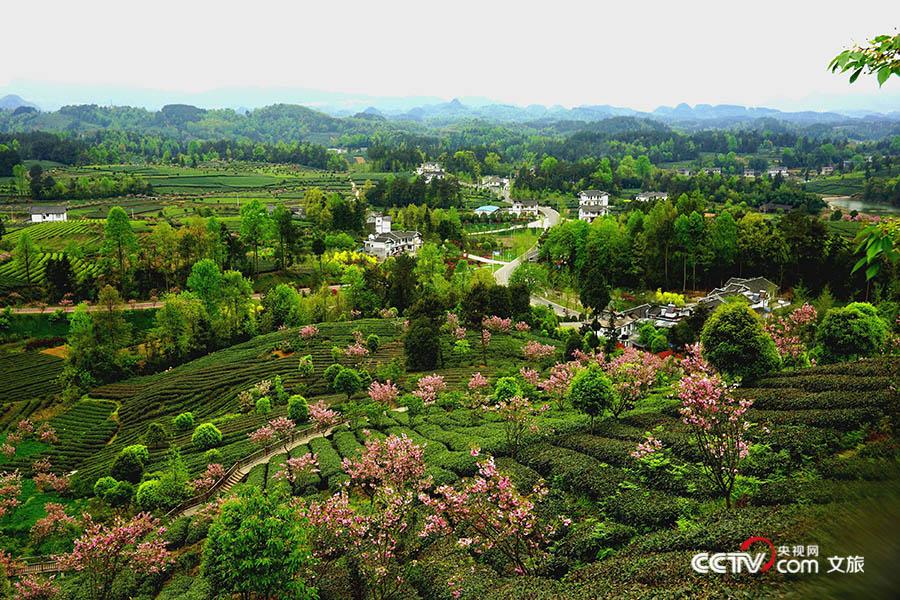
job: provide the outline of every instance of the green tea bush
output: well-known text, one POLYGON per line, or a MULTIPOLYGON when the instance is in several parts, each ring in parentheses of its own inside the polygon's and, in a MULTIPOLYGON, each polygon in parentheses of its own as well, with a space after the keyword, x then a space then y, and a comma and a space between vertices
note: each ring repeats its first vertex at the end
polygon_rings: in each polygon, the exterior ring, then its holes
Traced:
POLYGON ((220 445, 222 441, 222 433, 216 426, 211 423, 203 423, 196 428, 191 438, 192 443, 201 450, 206 450, 220 445))
POLYGON ((303 424, 309 422, 309 413, 307 401, 302 395, 292 395, 288 400, 288 417, 297 424, 303 424))
POLYGON ((615 521, 644 530, 657 529, 673 525, 680 515, 680 508, 677 501, 673 496, 657 492, 637 489, 625 489, 605 501, 605 510, 615 521))
POLYGON ((192 412, 185 412, 176 416, 173 420, 173 424, 177 430, 182 431, 188 431, 194 427, 194 416, 192 412))

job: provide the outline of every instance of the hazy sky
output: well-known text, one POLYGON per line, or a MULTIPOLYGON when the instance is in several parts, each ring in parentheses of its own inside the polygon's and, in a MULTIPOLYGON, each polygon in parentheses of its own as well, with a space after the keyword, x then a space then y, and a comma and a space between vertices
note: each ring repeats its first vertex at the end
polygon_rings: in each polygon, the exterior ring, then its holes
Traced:
POLYGON ((295 87, 383 96, 480 96, 517 104, 610 104, 650 110, 661 104, 729 103, 823 110, 835 106, 900 110, 900 79, 894 77, 880 92, 872 79, 848 86, 846 79, 826 72, 827 61, 848 44, 900 26, 900 2, 888 0, 843 2, 777 0, 720 1, 568 1, 415 0, 241 1, 151 0, 147 1, 47 0, 39 2, 11 2, 3 8, 3 44, 16 58, 0 61, 0 92, 13 92, 24 82, 127 86, 170 92, 198 92, 232 86, 295 87))

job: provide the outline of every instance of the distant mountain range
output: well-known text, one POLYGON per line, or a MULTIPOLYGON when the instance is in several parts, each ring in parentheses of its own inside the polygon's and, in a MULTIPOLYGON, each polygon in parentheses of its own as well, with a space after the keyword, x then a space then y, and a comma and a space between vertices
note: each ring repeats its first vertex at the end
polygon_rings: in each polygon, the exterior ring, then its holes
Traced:
POLYGON ((187 94, 110 88, 88 90, 41 86, 32 90, 36 95, 31 101, 13 93, 0 98, 0 110, 33 109, 55 110, 63 105, 93 104, 143 107, 154 111, 165 105, 181 104, 213 108, 231 108, 242 114, 270 105, 288 103, 305 106, 334 117, 353 117, 370 120, 403 120, 438 125, 464 119, 476 119, 501 123, 530 122, 592 122, 622 116, 643 118, 690 127, 726 127, 763 118, 768 118, 800 125, 833 124, 859 119, 900 121, 900 111, 881 112, 871 111, 782 111, 774 108, 700 104, 692 106, 683 103, 673 107, 661 106, 650 112, 608 105, 586 105, 573 107, 534 105, 523 106, 495 103, 486 98, 457 98, 448 102, 432 97, 378 97, 299 89, 254 89, 232 88, 195 94, 187 94), (93 99, 84 95, 92 91, 93 99))

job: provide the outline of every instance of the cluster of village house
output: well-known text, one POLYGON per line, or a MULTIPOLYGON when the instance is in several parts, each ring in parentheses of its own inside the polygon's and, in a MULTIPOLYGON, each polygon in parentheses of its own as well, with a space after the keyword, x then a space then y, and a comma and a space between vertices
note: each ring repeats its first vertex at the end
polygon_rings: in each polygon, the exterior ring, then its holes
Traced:
POLYGON ((603 310, 597 317, 598 328, 597 333, 605 337, 613 337, 626 346, 640 346, 639 337, 639 330, 642 324, 648 322, 657 328, 670 329, 681 321, 691 316, 698 307, 704 306, 712 310, 726 302, 729 297, 738 296, 745 298, 751 307, 762 316, 766 316, 774 309, 786 305, 788 301, 777 298, 778 286, 764 277, 742 278, 732 277, 722 286, 713 290, 699 300, 680 306, 669 304, 664 305, 644 304, 622 311, 603 310))

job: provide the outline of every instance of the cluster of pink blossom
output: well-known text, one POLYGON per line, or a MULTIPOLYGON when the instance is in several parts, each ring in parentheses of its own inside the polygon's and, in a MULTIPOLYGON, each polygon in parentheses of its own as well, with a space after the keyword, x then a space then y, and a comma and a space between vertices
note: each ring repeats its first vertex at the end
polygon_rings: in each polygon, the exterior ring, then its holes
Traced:
POLYGON ((524 321, 518 321, 515 325, 515 327, 516 331, 521 332, 527 332, 531 330, 531 328, 529 324, 524 321))
POLYGON ((456 340, 461 340, 465 339, 467 332, 466 328, 459 326, 452 328, 451 332, 453 336, 456 340))
POLYGON ((209 491, 219 481, 225 476, 226 471, 222 465, 218 463, 212 463, 207 465, 206 470, 197 479, 193 480, 190 484, 193 489, 194 493, 199 494, 209 491))
POLYGON ((636 402, 646 396, 657 380, 658 373, 662 367, 662 360, 654 354, 645 352, 629 346, 620 354, 602 365, 604 370, 611 378, 617 395, 613 412, 616 416, 623 410, 633 407, 636 402))
POLYGON ((397 491, 412 484, 420 485, 425 472, 424 447, 416 444, 404 434, 392 435, 382 440, 371 439, 366 442, 364 449, 356 459, 345 458, 342 462, 343 470, 351 477, 351 483, 357 485, 371 493, 380 486, 386 486, 397 491))
POLYGON ((556 350, 555 346, 547 344, 543 344, 535 340, 529 340, 523 347, 523 353, 526 360, 531 361, 539 361, 552 356, 555 354, 556 350))
POLYGON ((526 367, 522 367, 519 372, 520 376, 528 383, 533 386, 537 387, 540 383, 540 374, 534 369, 526 367))
POLYGON ((456 328, 460 327, 460 321, 459 317, 456 313, 448 312, 446 316, 446 323, 448 330, 453 330, 456 328))
POLYGON ((90 589, 89 593, 92 598, 105 598, 114 582, 121 573, 127 570, 142 574, 157 574, 166 569, 174 560, 163 539, 165 529, 159 526, 159 521, 147 513, 140 513, 128 520, 120 516, 108 525, 93 522, 89 515, 85 515, 85 532, 76 539, 71 553, 57 557, 63 568, 87 573, 85 580, 90 589))
POLYGON ((773 340, 781 358, 788 364, 797 365, 806 351, 806 347, 804 343, 804 337, 810 337, 810 327, 816 323, 818 315, 816 309, 807 303, 791 312, 786 318, 780 317, 770 320, 764 328, 773 340))
POLYGON ((499 333, 508 332, 512 327, 512 320, 509 318, 503 318, 496 315, 484 317, 482 321, 482 327, 487 330, 499 333))
POLYGON ((379 310, 379 314, 381 318, 386 319, 396 318, 398 314, 398 310, 394 307, 388 308, 383 308, 379 310))
POLYGON ((682 378, 678 388, 678 395, 682 402, 680 410, 683 422, 691 427, 707 468, 715 481, 727 494, 726 499, 730 504, 730 490, 737 472, 738 463, 748 454, 748 446, 744 436, 749 424, 745 417, 746 412, 752 405, 752 400, 735 398, 728 387, 718 375, 697 372, 682 378))
POLYGON ((713 372, 713 368, 702 355, 702 345, 698 342, 687 347, 685 356, 681 362, 681 366, 685 374, 704 373, 708 374, 713 372))
POLYGON ((57 503, 47 502, 44 506, 47 515, 36 521, 31 530, 32 537, 37 543, 57 534, 63 535, 77 528, 78 523, 76 519, 66 514, 64 505, 57 503))
POLYGON ((15 597, 19 600, 50 600, 57 597, 59 589, 54 582, 54 575, 47 578, 43 578, 36 575, 27 575, 16 582, 13 587, 15 593, 15 597))
POLYGON ((491 331, 487 329, 482 329, 480 336, 480 341, 484 349, 489 345, 492 337, 491 331))
POLYGON ((368 393, 371 400, 382 404, 386 406, 392 406, 400 394, 398 387, 388 379, 384 384, 375 380, 372 381, 368 389, 368 393))
POLYGON ((341 417, 340 413, 328 407, 324 401, 318 401, 308 406, 310 420, 319 431, 324 430, 341 422, 341 417))
POLYGON ((288 458, 283 468, 276 473, 275 478, 287 480, 293 485, 304 475, 315 473, 319 472, 317 455, 312 453, 307 453, 301 456, 288 458))
MULTIPOLYGON (((498 471, 492 456, 479 463, 478 475, 458 488, 444 485, 436 489, 434 495, 420 494, 420 500, 431 510, 420 533, 422 537, 455 533, 458 537, 457 545, 478 554, 495 548, 512 562, 517 573, 528 574, 533 559, 545 539, 544 534, 552 532, 538 526, 538 520, 533 499, 518 492, 509 478, 498 471)), ((532 497, 539 498, 547 493, 546 487, 540 486, 533 490, 532 497)), ((479 451, 473 450, 472 455, 477 456, 479 451)))
POLYGON ((37 428, 31 420, 26 418, 21 420, 17 423, 16 431, 8 434, 4 442, 0 447, 0 452, 8 458, 14 457, 16 450, 16 446, 22 441, 31 437, 43 443, 52 444, 58 443, 58 437, 55 431, 48 422, 42 422, 37 428))
POLYGON ((573 354, 574 361, 580 366, 585 367, 594 364, 603 365, 605 361, 605 354, 599 350, 595 350, 588 353, 584 352, 580 349, 576 349, 573 354))
POLYGON ((351 359, 358 360, 364 358, 369 355, 369 349, 362 343, 357 341, 347 346, 347 347, 344 351, 345 356, 351 359))
POLYGON ((52 490, 61 494, 70 490, 70 477, 67 475, 60 475, 50 472, 42 472, 40 473, 35 473, 32 478, 36 489, 41 492, 48 490, 52 490))
POLYGON ((542 382, 539 387, 556 400, 561 407, 564 404, 571 381, 580 366, 575 362, 556 363, 550 370, 547 379, 542 382))
POLYGON ((296 428, 295 422, 289 418, 281 416, 270 420, 267 424, 248 434, 251 442, 261 446, 266 447, 275 443, 284 443, 287 452, 287 444, 296 428))
POLYGON ((313 325, 307 325, 300 328, 299 333, 301 339, 306 340, 310 340, 315 337, 319 334, 319 330, 317 326, 313 325))
POLYGON ((488 386, 490 382, 479 372, 475 372, 470 378, 467 384, 468 390, 471 392, 476 392, 482 390, 488 386))
POLYGON ((21 493, 21 474, 17 471, 12 472, 6 472, 0 473, 0 519, 12 509, 16 507, 20 504, 19 496, 21 493))
POLYGON ((443 376, 435 374, 420 377, 417 383, 417 389, 412 392, 413 395, 421 399, 426 406, 435 402, 440 394, 448 388, 443 376))
POLYGON ((639 444, 634 451, 630 453, 632 457, 639 460, 647 457, 662 449, 663 446, 661 441, 649 434, 647 434, 645 440, 639 444))
POLYGON ((536 416, 550 409, 546 403, 539 406, 532 405, 527 398, 520 396, 514 396, 508 400, 502 401, 496 405, 495 409, 503 421, 505 435, 507 444, 511 452, 515 456, 523 441, 526 432, 536 433, 538 429, 536 416))

